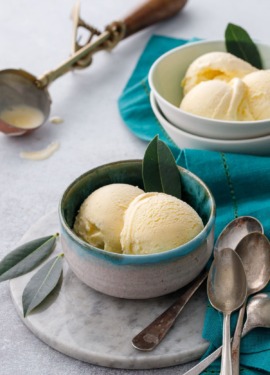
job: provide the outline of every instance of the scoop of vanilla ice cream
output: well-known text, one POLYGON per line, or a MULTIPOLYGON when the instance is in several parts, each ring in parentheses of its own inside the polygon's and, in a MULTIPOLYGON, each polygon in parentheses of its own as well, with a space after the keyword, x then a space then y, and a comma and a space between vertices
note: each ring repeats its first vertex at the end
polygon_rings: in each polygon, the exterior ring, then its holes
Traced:
POLYGON ((240 78, 234 78, 228 83, 220 80, 204 81, 192 88, 183 99, 180 105, 180 108, 185 111, 196 115, 209 118, 233 121, 234 120, 252 120, 253 118, 247 101, 245 100, 247 96, 247 87, 240 78))
POLYGON ((83 203, 79 210, 75 220, 74 229, 75 233, 84 240, 92 245, 105 250, 115 252, 121 252, 120 235, 123 225, 123 220, 124 214, 131 201, 136 197, 145 192, 137 187, 127 184, 111 184, 102 187, 93 192, 83 203))
POLYGON ((162 193, 146 193, 135 198, 130 204, 124 216, 124 225, 120 237, 123 253, 130 254, 143 254, 158 253, 175 248, 189 241, 202 231, 203 224, 201 219, 193 208, 186 203, 172 196, 162 193))
POLYGON ((183 91, 185 95, 195 86, 204 81, 212 80, 216 79, 228 82, 233 78, 241 78, 248 74, 253 72, 257 70, 257 69, 248 63, 241 59, 229 53, 225 52, 211 52, 201 56, 193 61, 189 67, 184 78, 182 82, 183 91))
POLYGON ((261 70, 254 72, 247 75, 243 78, 243 82, 246 84, 247 88, 248 96, 247 94, 247 99, 251 112, 253 116, 254 120, 259 120, 270 119, 270 70, 261 70))

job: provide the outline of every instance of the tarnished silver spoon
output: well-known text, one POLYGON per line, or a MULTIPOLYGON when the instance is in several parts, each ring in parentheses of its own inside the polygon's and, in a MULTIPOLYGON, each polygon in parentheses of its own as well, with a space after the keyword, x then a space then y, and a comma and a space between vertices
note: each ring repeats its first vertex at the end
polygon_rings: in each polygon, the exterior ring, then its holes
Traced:
MULTIPOLYGON (((270 244, 267 238, 262 233, 251 233, 246 236, 240 241, 235 250, 240 257, 242 261, 246 275, 247 281, 247 297, 260 291, 268 284, 270 277, 270 244)), ((240 342, 243 325, 244 316, 246 308, 246 300, 239 312, 236 329, 234 334, 232 346, 232 370, 233 375, 239 375, 239 364, 240 342)))
POLYGON ((240 308, 246 299, 247 291, 247 286, 246 277, 243 265, 240 258, 235 251, 229 248, 225 248, 215 253, 215 258, 210 268, 207 283, 207 293, 210 302, 214 308, 223 313, 223 343, 221 369, 221 375, 232 375, 231 345, 230 342, 230 317, 232 312, 240 308))
MULTIPOLYGON (((206 279, 208 274, 209 273, 205 271, 197 277, 177 300, 164 312, 133 338, 132 345, 137 349, 143 351, 151 351, 159 344, 173 325, 181 312, 193 295, 206 279)), ((223 230, 219 236, 215 244, 215 252, 225 247, 229 247, 235 249, 240 240, 248 234, 254 232, 259 232, 263 233, 263 228, 261 223, 256 218, 249 216, 242 216, 231 221, 223 230)))
POLYGON ((233 220, 223 229, 218 238, 215 244, 215 251, 225 248, 230 248, 234 250, 242 238, 244 238, 247 234, 251 233, 256 232, 264 233, 263 227, 261 223, 255 218, 250 216, 243 216, 237 218, 233 220))
MULTIPOLYGON (((252 330, 259 327, 264 328, 270 328, 270 293, 261 293, 251 297, 248 303, 246 311, 247 313, 247 318, 242 331, 242 338, 246 335, 252 330)), ((202 361, 185 373, 184 375, 199 375, 203 371, 221 355, 222 350, 222 346, 217 349, 202 361)))

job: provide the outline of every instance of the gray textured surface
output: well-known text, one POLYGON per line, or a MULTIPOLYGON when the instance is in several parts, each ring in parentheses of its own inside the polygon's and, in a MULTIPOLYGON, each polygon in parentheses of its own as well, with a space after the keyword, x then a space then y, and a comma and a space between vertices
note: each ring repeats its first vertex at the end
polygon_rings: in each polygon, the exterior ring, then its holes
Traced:
MULTIPOLYGON (((1 184, 0 215, 1 240, 0 259, 12 249, 31 225, 47 212, 55 210, 62 192, 73 179, 88 169, 103 163, 124 159, 142 157, 146 145, 131 134, 123 124, 118 113, 116 102, 147 40, 153 33, 188 38, 195 36, 205 38, 221 38, 228 22, 238 23, 247 29, 253 37, 269 43, 267 27, 270 7, 269 0, 260 0, 259 4, 251 0, 244 0, 220 2, 213 0, 189 0, 189 4, 183 12, 171 21, 144 31, 119 45, 111 54, 102 52, 94 57, 93 65, 88 70, 68 74, 52 85, 50 90, 53 100, 52 115, 61 116, 64 120, 63 124, 56 125, 48 124, 28 137, 16 138, 8 138, 0 134, 0 180, 1 184), (49 160, 37 162, 19 159, 19 151, 40 149, 54 140, 60 141, 61 147, 49 160)), ((1 0, 0 25, 0 40, 1 50, 0 69, 11 67, 22 67, 37 75, 41 74, 57 65, 69 55, 71 42, 71 29, 70 12, 75 0, 49 0, 41 2, 32 0, 1 0)), ((0 309, 0 343, 1 375, 23 374, 28 375, 42 375, 55 374, 60 375, 91 374, 95 375, 110 374, 125 374, 130 371, 108 369, 90 365, 67 357, 55 351, 36 338, 22 323, 15 310, 11 300, 7 283, 0 283, 1 304, 0 309)), ((82 0, 82 10, 83 18, 100 28, 123 15, 136 4, 137 0, 91 1, 82 0)), ((150 374, 183 374, 188 365, 159 370, 153 370, 150 374)), ((149 371, 133 371, 137 374, 149 374, 149 371)))

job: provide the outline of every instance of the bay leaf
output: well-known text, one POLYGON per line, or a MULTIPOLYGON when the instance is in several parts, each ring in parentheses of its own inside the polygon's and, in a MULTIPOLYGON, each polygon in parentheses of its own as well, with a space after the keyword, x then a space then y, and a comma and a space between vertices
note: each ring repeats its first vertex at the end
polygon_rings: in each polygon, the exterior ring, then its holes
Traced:
POLYGON ((229 23, 225 31, 225 40, 227 52, 228 52, 242 59, 259 69, 263 68, 261 57, 259 51, 257 47, 246 30, 239 26, 231 23, 229 23))
POLYGON ((181 176, 173 155, 168 146, 156 136, 149 144, 146 150, 143 161, 143 179, 145 192, 161 192, 172 195, 180 199, 181 199, 181 176))
POLYGON ((170 195, 174 196, 179 199, 181 199, 181 176, 173 155, 171 151, 165 143, 159 140, 158 143, 158 154, 159 168, 160 176, 163 192, 170 195))
POLYGON ((0 282, 14 278, 22 275, 30 271, 40 264, 43 260, 51 254, 54 249, 56 241, 58 234, 45 237, 34 240, 20 246, 5 256, 0 263, 0 282))
POLYGON ((60 254, 49 261, 37 271, 27 284, 23 292, 22 298, 23 310, 24 317, 31 311, 36 307, 53 291, 57 284, 61 276, 63 268, 63 258, 64 254, 60 254))
POLYGON ((144 187, 145 192, 163 192, 162 183, 161 183, 159 167, 158 152, 158 146, 157 148, 158 140, 158 136, 156 136, 149 144, 145 152, 143 160, 143 164, 142 171, 144 187))

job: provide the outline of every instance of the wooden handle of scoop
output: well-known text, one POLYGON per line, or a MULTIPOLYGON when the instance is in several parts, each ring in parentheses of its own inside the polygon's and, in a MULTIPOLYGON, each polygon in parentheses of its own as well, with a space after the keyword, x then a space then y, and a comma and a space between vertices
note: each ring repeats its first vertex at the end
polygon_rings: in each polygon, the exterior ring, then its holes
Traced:
POLYGON ((123 21, 125 25, 126 29, 125 34, 125 38, 149 26, 166 19, 175 15, 183 8, 187 1, 188 0, 148 0, 147 2, 127 16, 123 21))

